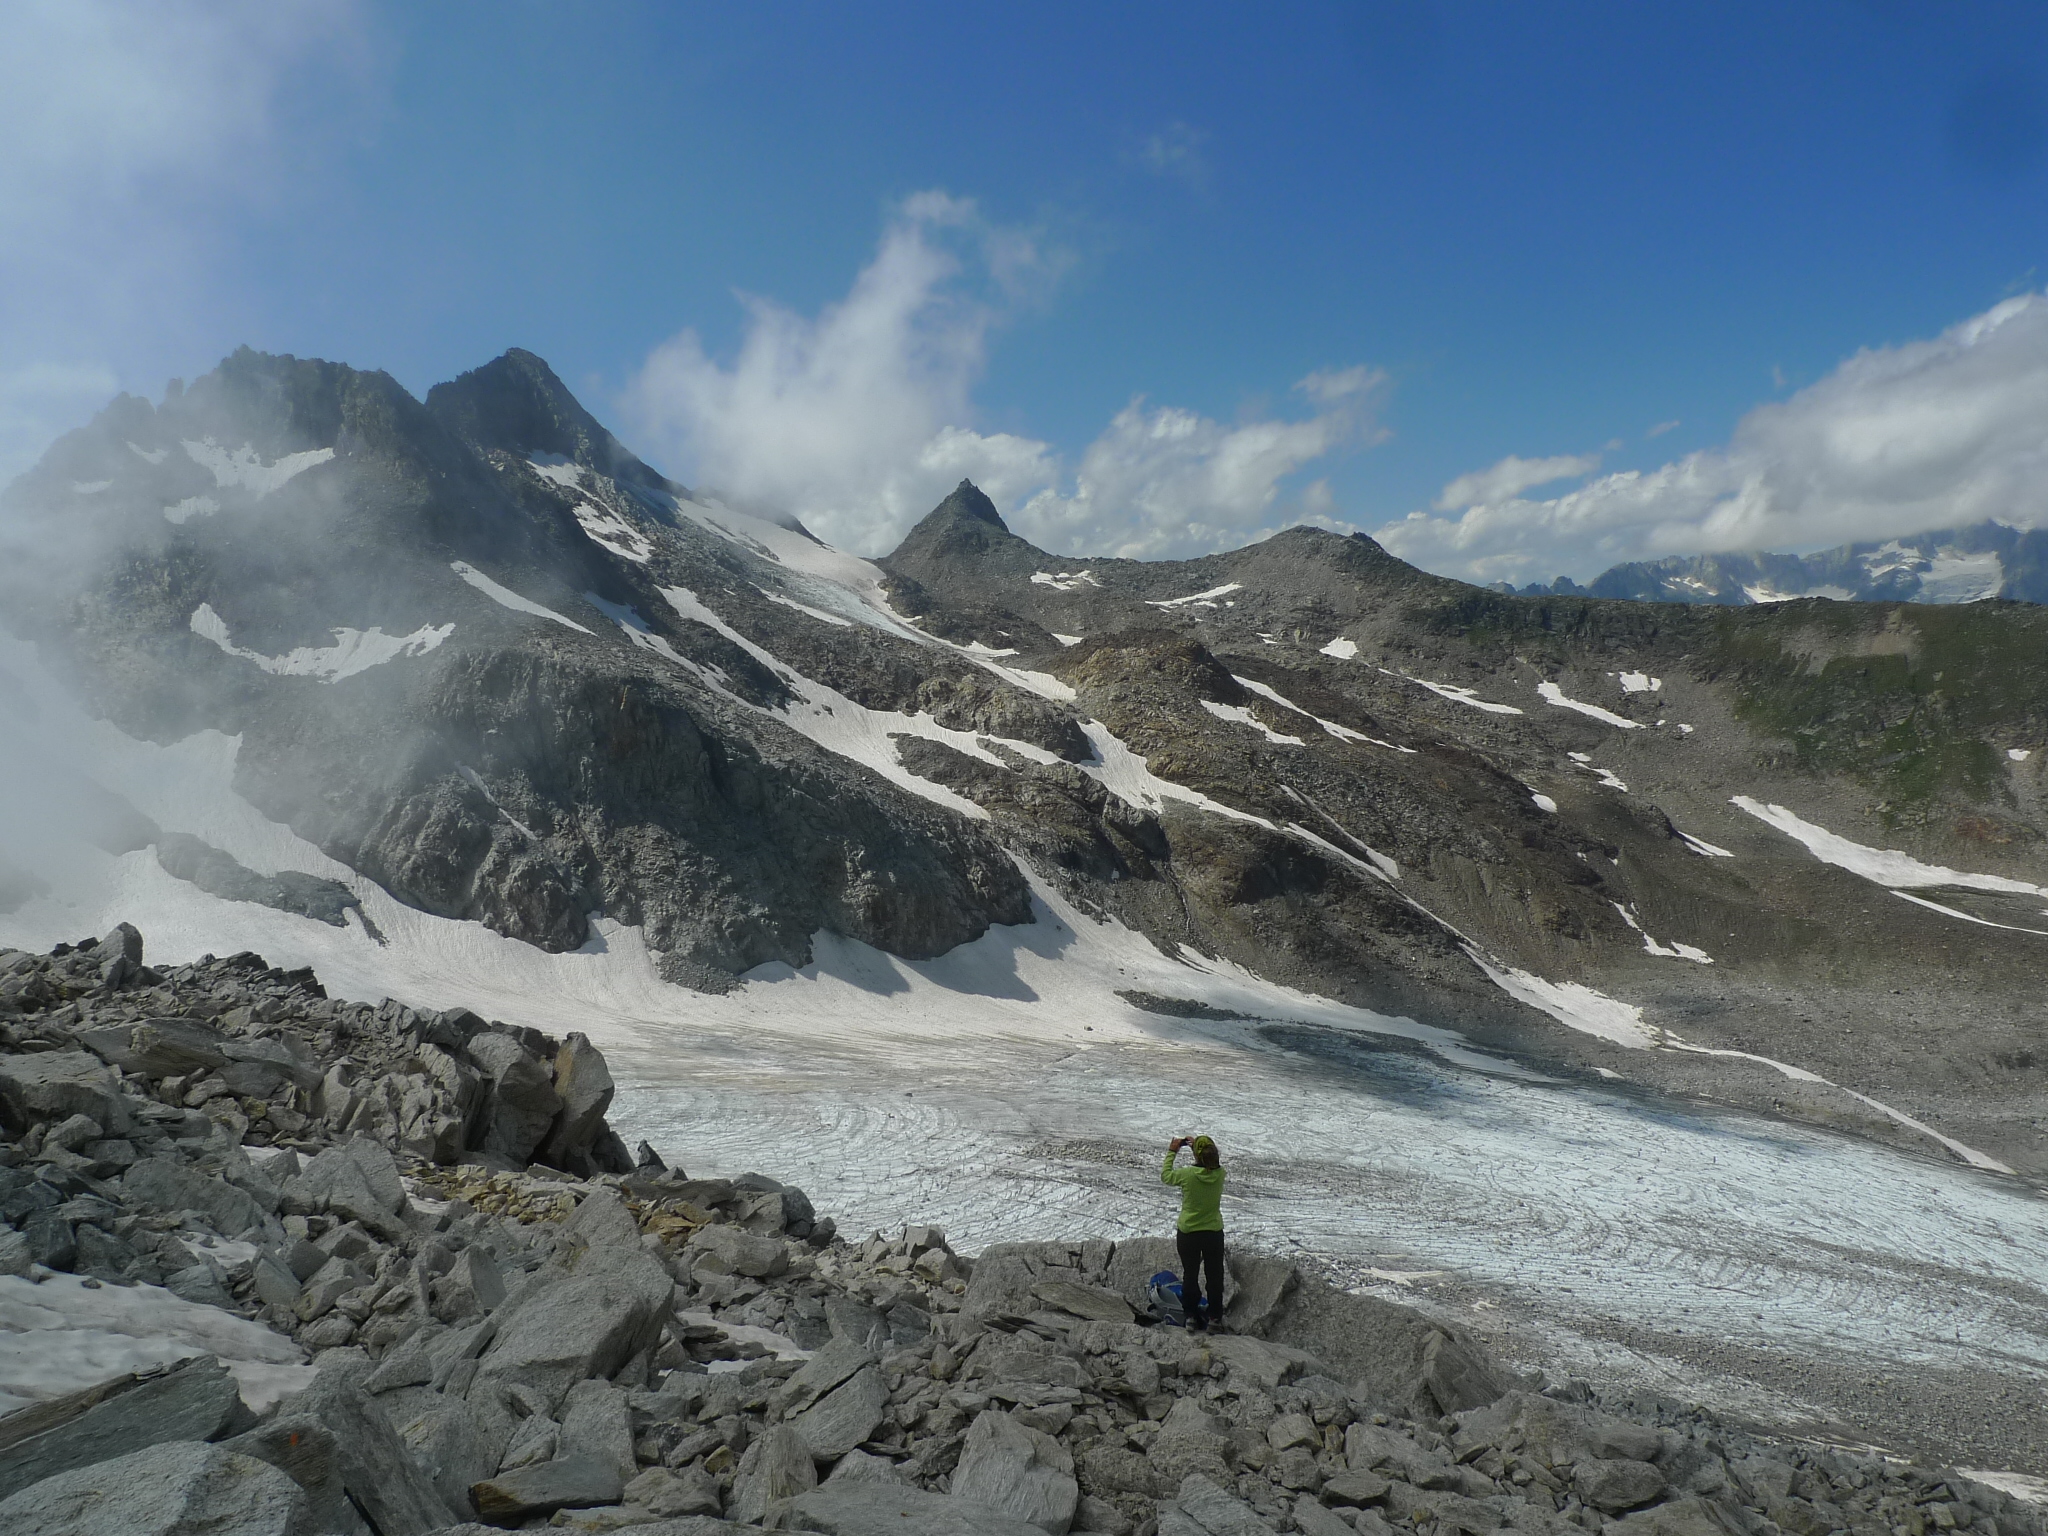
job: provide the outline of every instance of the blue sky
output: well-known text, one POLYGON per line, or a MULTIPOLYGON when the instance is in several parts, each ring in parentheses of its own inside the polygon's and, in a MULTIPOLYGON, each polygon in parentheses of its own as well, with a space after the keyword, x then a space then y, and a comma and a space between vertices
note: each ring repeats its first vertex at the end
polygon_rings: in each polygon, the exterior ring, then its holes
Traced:
POLYGON ((2048 11, 2039 6, 1506 4, 879 6, 67 3, 16 6, 0 22, 0 127, 16 152, 0 180, 0 465, 11 472, 119 387, 153 395, 240 343, 386 368, 417 392, 514 344, 540 351, 600 414, 671 474, 795 510, 838 543, 876 553, 964 472, 988 484, 1022 531, 1072 553, 1184 554, 1233 545, 1302 517, 1373 532, 1420 564, 1477 579, 1588 576, 1616 559, 1717 547, 1804 547, 1984 516, 2047 523, 2048 281, 2048 11))

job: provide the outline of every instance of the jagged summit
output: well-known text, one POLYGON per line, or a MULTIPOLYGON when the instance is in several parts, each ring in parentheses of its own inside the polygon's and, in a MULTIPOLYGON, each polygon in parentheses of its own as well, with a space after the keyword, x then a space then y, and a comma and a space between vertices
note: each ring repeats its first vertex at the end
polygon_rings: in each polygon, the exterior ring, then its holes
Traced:
POLYGON ((429 389, 426 407, 462 437, 479 446, 501 449, 523 459, 538 454, 554 455, 613 478, 665 491, 682 491, 630 452, 579 402, 542 358, 524 349, 512 348, 491 362, 429 389))

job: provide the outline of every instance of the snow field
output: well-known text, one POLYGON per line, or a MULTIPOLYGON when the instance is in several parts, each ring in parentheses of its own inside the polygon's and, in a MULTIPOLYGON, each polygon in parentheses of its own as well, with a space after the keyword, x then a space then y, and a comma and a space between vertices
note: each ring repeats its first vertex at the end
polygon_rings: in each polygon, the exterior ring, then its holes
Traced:
POLYGON ((424 625, 407 636, 390 636, 374 625, 368 632, 345 627, 332 630, 337 643, 329 647, 300 647, 282 656, 270 656, 234 645, 226 622, 205 602, 190 615, 190 629, 229 655, 250 661, 273 675, 316 677, 331 683, 399 658, 424 654, 438 647, 455 632, 453 622, 439 626, 424 625))
POLYGON ((1565 695, 1556 682, 1545 682, 1538 685, 1538 694, 1555 706, 1576 712, 1618 728, 1634 730, 1642 728, 1640 724, 1598 706, 1573 699, 1565 695))
POLYGON ((592 633, 587 627, 555 611, 512 592, 464 561, 453 561, 450 568, 465 582, 508 610, 546 619, 570 629, 588 635, 592 633))

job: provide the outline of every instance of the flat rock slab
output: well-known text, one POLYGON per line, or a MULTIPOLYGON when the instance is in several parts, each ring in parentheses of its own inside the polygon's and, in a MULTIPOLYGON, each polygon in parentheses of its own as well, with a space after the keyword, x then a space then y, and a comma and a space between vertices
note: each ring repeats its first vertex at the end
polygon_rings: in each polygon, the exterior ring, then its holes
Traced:
POLYGON ((1053 1437, 1023 1424, 1005 1412, 983 1411, 969 1428, 951 1484, 954 1496, 990 1507, 1052 1536, 1063 1536, 1070 1529, 1080 1495, 1070 1454, 1053 1437))
POLYGON ((488 1523, 509 1527, 536 1515, 547 1515, 561 1509, 620 1503, 624 1485, 615 1466, 592 1456, 569 1456, 520 1468, 474 1484, 469 1492, 479 1514, 488 1523))
POLYGON ((793 1500, 783 1511, 784 1528, 833 1536, 1046 1536, 1042 1528, 965 1499, 911 1488, 892 1488, 869 1481, 824 1485, 793 1500))
POLYGON ((195 1441, 177 1441, 154 1446, 113 1461, 79 1468, 43 1480, 0 1503, 0 1529, 12 1536, 250 1536, 292 1536, 307 1523, 308 1497, 284 1472, 253 1458, 195 1441))
POLYGON ((240 1400, 236 1381, 216 1357, 203 1355, 91 1407, 77 1417, 0 1451, 0 1500, 57 1474, 113 1460, 170 1441, 211 1441, 240 1431, 254 1420, 240 1400))

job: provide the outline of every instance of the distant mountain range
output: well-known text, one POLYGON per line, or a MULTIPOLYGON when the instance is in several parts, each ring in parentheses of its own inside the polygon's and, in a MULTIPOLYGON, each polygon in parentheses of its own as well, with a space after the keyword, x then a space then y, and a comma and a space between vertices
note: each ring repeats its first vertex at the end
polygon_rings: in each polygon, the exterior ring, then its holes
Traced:
POLYGON ((1615 565, 1584 587, 1565 576, 1549 584, 1497 584, 1495 590, 1518 596, 1576 596, 1728 606, 1763 604, 1803 597, 1940 604, 1970 603, 1993 598, 2048 604, 2048 530, 2022 530, 1988 520, 1962 529, 1935 531, 1882 542, 1858 542, 1807 555, 1758 552, 1682 557, 1615 565))

